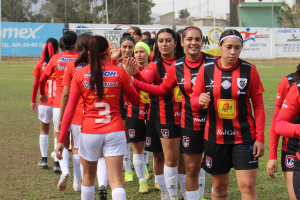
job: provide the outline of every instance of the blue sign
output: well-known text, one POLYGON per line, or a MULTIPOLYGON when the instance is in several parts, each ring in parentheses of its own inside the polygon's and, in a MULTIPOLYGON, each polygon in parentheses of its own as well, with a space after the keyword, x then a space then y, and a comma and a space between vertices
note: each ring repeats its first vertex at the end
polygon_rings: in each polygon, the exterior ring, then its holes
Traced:
POLYGON ((5 56, 40 56, 47 39, 51 37, 56 38, 58 41, 62 35, 62 30, 64 27, 64 23, 33 23, 11 22, 2 22, 1 25, 0 36, 2 45, 1 50, 1 54, 5 56))

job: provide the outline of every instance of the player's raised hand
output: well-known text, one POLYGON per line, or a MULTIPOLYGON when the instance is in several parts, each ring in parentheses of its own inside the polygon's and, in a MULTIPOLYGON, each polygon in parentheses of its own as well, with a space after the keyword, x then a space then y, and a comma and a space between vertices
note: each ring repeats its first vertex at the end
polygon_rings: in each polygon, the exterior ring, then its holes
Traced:
POLYGON ((118 58, 120 54, 120 49, 118 49, 117 50, 116 45, 114 41, 113 44, 109 43, 109 46, 111 54, 111 59, 118 59, 118 58))

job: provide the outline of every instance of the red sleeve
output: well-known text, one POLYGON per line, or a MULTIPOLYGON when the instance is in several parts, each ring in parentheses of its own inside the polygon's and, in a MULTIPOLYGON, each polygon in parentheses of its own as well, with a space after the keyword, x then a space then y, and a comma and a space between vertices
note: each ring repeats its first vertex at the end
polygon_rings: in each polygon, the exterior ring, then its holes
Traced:
POLYGON ((142 72, 143 75, 141 75, 141 73, 136 74, 134 77, 136 79, 146 83, 153 83, 153 82, 155 79, 157 71, 157 67, 156 63, 150 62, 148 66, 149 67, 144 68, 144 70, 142 72))
POLYGON ((286 116, 280 112, 276 120, 275 130, 277 134, 281 135, 288 138, 295 138, 300 137, 300 124, 292 124, 293 118, 286 116))
POLYGON ((195 81, 195 83, 192 89, 194 91, 192 92, 197 92, 199 95, 199 97, 201 93, 206 93, 204 79, 204 70, 205 66, 203 64, 200 68, 199 72, 195 81))
POLYGON ((153 95, 158 96, 163 96, 167 94, 173 88, 168 88, 164 83, 164 81, 162 84, 158 85, 147 84, 141 81, 139 81, 135 79, 133 83, 137 90, 142 91, 144 91, 153 95))
POLYGON ((71 92, 69 98, 68 103, 64 112, 61 128, 58 140, 59 143, 64 143, 66 137, 70 126, 74 115, 76 110, 77 105, 80 97, 80 94, 79 93, 75 93, 71 92))
POLYGON ((110 59, 110 64, 115 65, 117 65, 117 59, 110 59))
POLYGON ((32 103, 36 103, 36 99, 37 93, 39 86, 39 81, 40 77, 36 75, 34 77, 33 87, 32 94, 32 103))
POLYGON ((124 93, 126 96, 128 100, 131 104, 136 105, 139 103, 140 98, 135 90, 130 91, 132 92, 124 93))
POLYGON ((45 70, 44 71, 44 75, 45 73, 48 77, 52 75, 54 71, 54 63, 53 59, 51 59, 48 64, 45 70))
POLYGON ((46 73, 43 73, 42 76, 39 81, 40 89, 40 95, 45 95, 45 85, 49 77, 46 73))
POLYGON ((280 108, 287 94, 290 89, 290 85, 288 81, 287 77, 283 77, 279 84, 278 88, 277 93, 275 104, 276 105, 280 106, 280 108))
POLYGON ((176 85, 177 84, 176 71, 175 63, 176 63, 175 61, 170 67, 167 72, 167 73, 163 79, 163 83, 164 83, 166 87, 170 88, 174 88, 176 85))
POLYGON ((33 73, 32 74, 36 76, 41 76, 39 66, 40 68, 40 62, 38 61, 35 66, 33 70, 33 73))
POLYGON ((280 110, 281 106, 275 105, 275 109, 274 114, 272 120, 270 131, 269 151, 269 159, 277 159, 277 151, 280 135, 276 134, 275 129, 275 124, 278 114, 280 110))
POLYGON ((65 71, 63 80, 62 85, 65 86, 66 86, 70 87, 71 85, 72 79, 74 74, 72 73, 74 73, 72 69, 72 67, 75 68, 74 64, 76 63, 74 62, 71 62, 67 63, 66 69, 65 71))
POLYGON ((265 120, 265 112, 264 108, 263 95, 260 93, 251 97, 254 113, 255 122, 256 126, 256 141, 263 143, 264 143, 264 138, 265 120))
POLYGON ((122 90, 126 97, 127 97, 128 101, 134 105, 137 105, 139 102, 140 98, 135 89, 131 80, 130 76, 126 73, 124 69, 122 69, 123 73, 122 74, 122 81, 123 85, 122 86, 122 90))
POLYGON ((259 74, 255 66, 253 64, 251 70, 250 75, 249 86, 250 96, 251 98, 256 95, 264 92, 265 91, 261 82, 259 74))

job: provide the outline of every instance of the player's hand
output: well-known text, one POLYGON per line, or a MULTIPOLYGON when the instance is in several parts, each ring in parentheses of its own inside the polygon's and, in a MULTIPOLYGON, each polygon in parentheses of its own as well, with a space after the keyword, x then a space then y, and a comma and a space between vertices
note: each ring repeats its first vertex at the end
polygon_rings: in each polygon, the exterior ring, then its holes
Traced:
POLYGON ((253 152, 254 157, 261 157, 265 154, 264 153, 265 148, 263 143, 255 141, 257 142, 254 143, 253 152))
POLYGON ((135 59, 133 58, 129 59, 128 59, 122 63, 124 63, 124 67, 125 71, 129 74, 127 75, 133 75, 133 76, 139 73, 139 68, 135 59))
POLYGON ((113 44, 109 43, 109 46, 111 54, 111 59, 118 59, 118 58, 120 54, 120 49, 118 49, 117 50, 116 45, 114 41, 113 44))
POLYGON ((269 159, 267 165, 267 173, 271 178, 275 179, 275 175, 277 175, 277 171, 278 163, 277 159, 269 159))
POLYGON ((34 112, 36 112, 37 108, 37 103, 31 103, 31 110, 34 112))
POLYGON ((58 121, 57 130, 58 128, 58 134, 60 132, 62 121, 58 121))
POLYGON ((64 149, 64 143, 58 143, 56 149, 55 148, 56 156, 59 160, 63 159, 62 154, 62 153, 64 149))
POLYGON ((199 97, 199 105, 203 107, 208 103, 210 102, 210 92, 206 92, 208 93, 201 93, 199 97))
POLYGON ((42 102, 43 104, 47 104, 48 98, 47 100, 47 95, 40 95, 39 99, 41 103, 42 102))

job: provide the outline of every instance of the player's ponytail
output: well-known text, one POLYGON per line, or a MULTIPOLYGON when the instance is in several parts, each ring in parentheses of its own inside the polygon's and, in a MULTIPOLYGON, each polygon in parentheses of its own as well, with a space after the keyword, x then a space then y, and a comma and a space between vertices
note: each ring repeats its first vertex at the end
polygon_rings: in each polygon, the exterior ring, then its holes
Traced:
POLYGON ((72 47, 73 49, 76 45, 77 38, 77 34, 73 31, 68 31, 64 33, 62 38, 63 38, 62 40, 64 47, 65 50, 71 50, 72 47))
POLYGON ((63 53, 64 50, 65 52, 64 46, 62 40, 62 36, 59 41, 59 47, 63 53))
POLYGON ((108 52, 109 48, 108 42, 105 37, 99 36, 91 36, 89 40, 90 61, 91 76, 90 79, 91 90, 93 90, 96 88, 98 99, 102 99, 104 93, 103 88, 103 77, 101 64, 100 59, 102 57, 108 52))
POLYGON ((78 64, 83 63, 88 64, 89 60, 88 56, 88 52, 89 38, 92 36, 88 33, 84 33, 78 36, 77 44, 77 47, 80 52, 80 54, 76 61, 75 62, 75 68, 78 64))
POLYGON ((58 48, 58 41, 54 38, 49 38, 46 42, 46 44, 43 49, 41 56, 41 59, 42 63, 44 62, 48 63, 52 57, 55 53, 55 52, 58 48))

